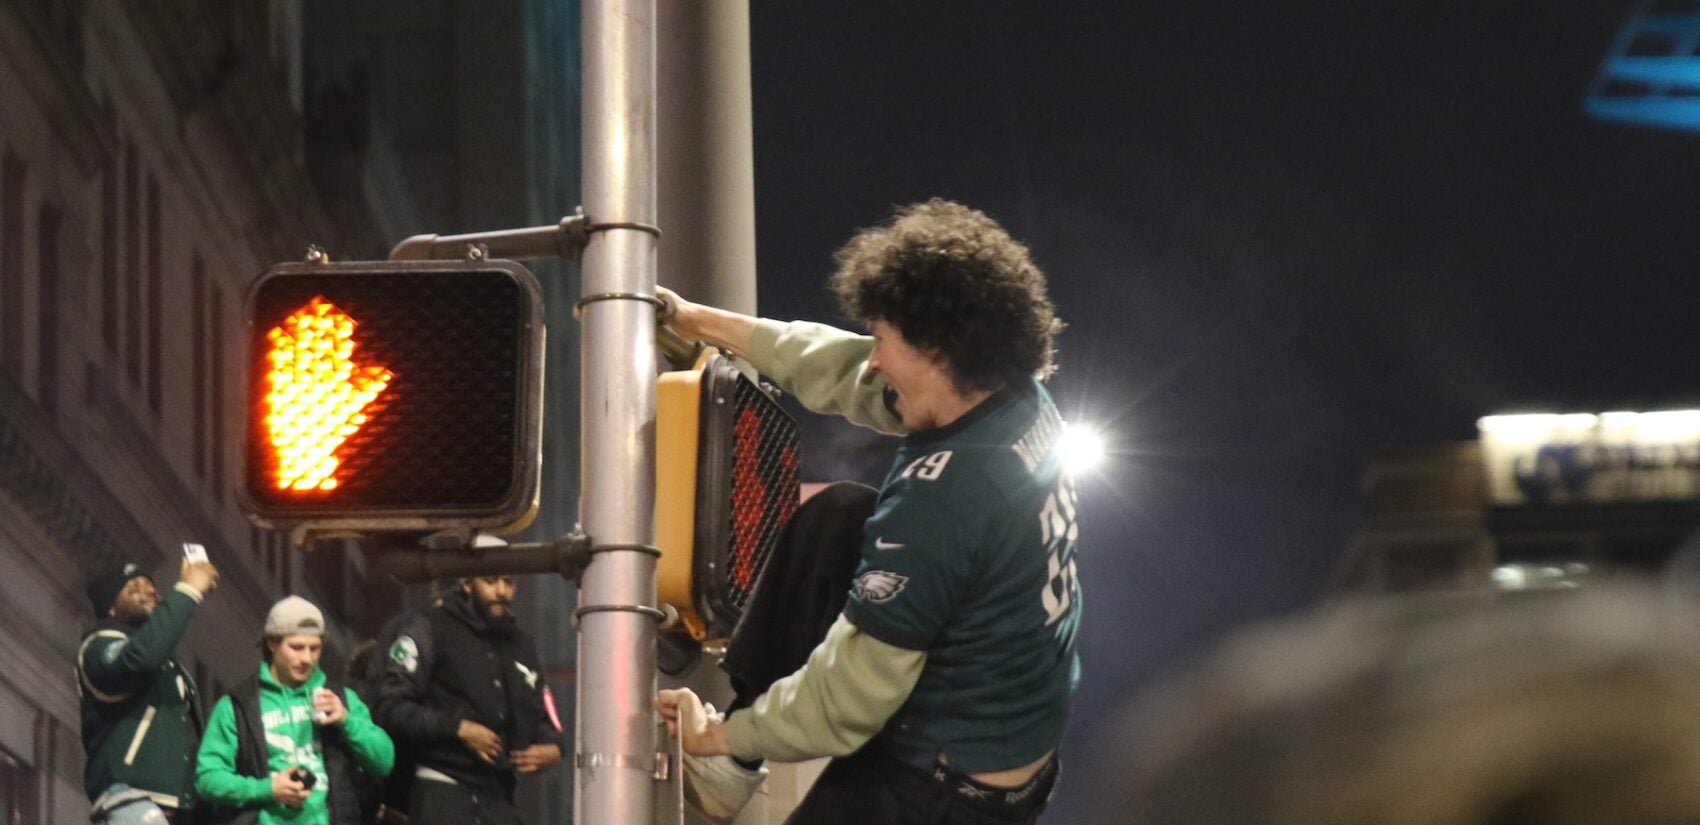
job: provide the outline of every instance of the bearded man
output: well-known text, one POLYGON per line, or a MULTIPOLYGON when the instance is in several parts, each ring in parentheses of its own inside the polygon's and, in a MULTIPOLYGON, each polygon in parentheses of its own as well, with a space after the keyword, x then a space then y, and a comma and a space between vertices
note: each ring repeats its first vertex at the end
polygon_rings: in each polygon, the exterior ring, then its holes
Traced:
POLYGON ((518 775, 538 772, 562 760, 563 736, 541 671, 534 641, 518 627, 510 608, 517 589, 514 576, 465 577, 432 608, 406 614, 391 622, 380 643, 387 656, 374 701, 374 716, 396 741, 399 761, 412 766, 413 779, 407 807, 411 825, 481 822, 490 825, 523 822, 513 799, 518 775))

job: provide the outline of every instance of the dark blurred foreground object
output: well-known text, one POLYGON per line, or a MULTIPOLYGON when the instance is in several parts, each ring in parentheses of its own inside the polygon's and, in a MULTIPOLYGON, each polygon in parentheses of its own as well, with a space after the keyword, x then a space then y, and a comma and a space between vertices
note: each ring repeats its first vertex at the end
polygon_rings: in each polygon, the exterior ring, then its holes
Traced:
POLYGON ((1115 724, 1109 746, 1126 761, 1100 780, 1104 790, 1093 822, 1151 825, 1567 825, 1700 823, 1700 634, 1692 604, 1650 586, 1622 585, 1547 593, 1435 595, 1345 603, 1312 615, 1243 632, 1191 668, 1165 681, 1115 724))

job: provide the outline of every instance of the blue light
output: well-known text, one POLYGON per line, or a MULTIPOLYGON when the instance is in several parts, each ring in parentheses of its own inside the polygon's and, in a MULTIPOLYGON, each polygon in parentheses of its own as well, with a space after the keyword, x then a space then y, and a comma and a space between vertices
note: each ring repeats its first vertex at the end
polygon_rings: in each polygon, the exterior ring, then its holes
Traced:
POLYGON ((1670 11, 1671 2, 1643 2, 1619 32, 1588 91, 1585 101, 1586 113, 1599 119, 1685 130, 1700 130, 1700 39, 1700 10, 1670 11))

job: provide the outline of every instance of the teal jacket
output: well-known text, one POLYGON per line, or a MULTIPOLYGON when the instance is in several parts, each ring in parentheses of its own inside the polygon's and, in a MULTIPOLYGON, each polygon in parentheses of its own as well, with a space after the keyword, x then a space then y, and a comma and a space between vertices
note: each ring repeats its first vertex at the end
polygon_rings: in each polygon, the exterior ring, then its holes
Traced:
POLYGON ((366 705, 351 688, 342 692, 348 715, 339 732, 330 731, 313 722, 312 693, 326 684, 325 674, 317 668, 302 686, 291 688, 278 683, 267 663, 260 663, 258 679, 261 716, 267 747, 267 777, 246 776, 238 770, 238 723, 230 696, 221 697, 210 717, 198 754, 195 787, 201 799, 218 805, 242 809, 259 809, 259 825, 330 825, 332 821, 328 800, 332 781, 326 769, 324 737, 339 735, 360 771, 373 778, 387 777, 394 765, 395 751, 390 737, 373 722, 366 705), (286 807, 272 798, 270 774, 298 765, 313 772, 318 778, 310 796, 300 808, 286 807))
POLYGON ((83 639, 76 659, 85 761, 84 782, 89 800, 95 801, 116 783, 128 784, 167 808, 185 808, 193 774, 192 762, 199 726, 198 699, 193 681, 172 657, 202 595, 182 583, 164 594, 150 618, 138 628, 112 618, 103 621, 83 639))

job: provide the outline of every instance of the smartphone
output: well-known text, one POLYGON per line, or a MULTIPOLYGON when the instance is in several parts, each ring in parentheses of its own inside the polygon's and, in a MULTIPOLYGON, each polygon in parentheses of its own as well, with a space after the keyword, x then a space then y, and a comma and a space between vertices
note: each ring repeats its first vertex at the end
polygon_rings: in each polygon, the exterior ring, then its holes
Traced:
POLYGON ((205 549, 202 544, 190 542, 186 542, 182 545, 184 556, 190 563, 207 563, 209 560, 205 549))
MULTIPOLYGON (((328 720, 330 715, 330 711, 320 710, 316 710, 315 714, 318 721, 323 722, 328 720)), ((325 688, 320 688, 313 693, 316 700, 320 694, 331 694, 331 691, 325 688)))

